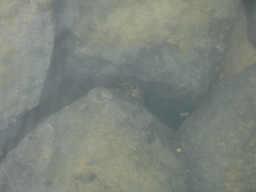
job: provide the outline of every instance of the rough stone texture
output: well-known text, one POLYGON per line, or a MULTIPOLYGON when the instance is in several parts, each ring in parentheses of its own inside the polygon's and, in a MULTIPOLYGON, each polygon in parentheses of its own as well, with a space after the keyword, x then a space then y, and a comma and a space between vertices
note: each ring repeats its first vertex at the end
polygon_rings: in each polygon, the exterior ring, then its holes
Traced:
POLYGON ((24 138, 17 148, 10 152, 0 167, 0 190, 5 192, 14 191, 20 192, 35 191, 59 191, 64 192, 77 191, 118 191, 146 192, 150 191, 159 192, 180 192, 185 191, 185 182, 186 172, 182 166, 182 162, 177 157, 177 152, 173 151, 172 141, 173 133, 138 104, 136 99, 132 98, 134 104, 125 101, 119 98, 120 94, 111 92, 107 89, 103 88, 95 88, 86 96, 66 107, 56 114, 41 124, 24 138))
POLYGON ((70 8, 67 11, 71 18, 70 25, 74 34, 75 44, 74 54, 77 56, 70 61, 77 69, 77 74, 88 75, 100 75, 113 74, 119 77, 122 81, 126 81, 130 78, 140 81, 149 82, 161 82, 170 86, 167 90, 164 85, 160 85, 161 93, 157 89, 158 95, 169 98, 176 98, 191 92, 195 98, 202 94, 208 89, 212 78, 208 74, 214 69, 219 57, 225 46, 223 43, 225 39, 230 25, 230 21, 234 18, 239 0, 216 1, 204 0, 185 1, 181 0, 163 0, 157 1, 151 0, 143 1, 123 0, 119 1, 111 0, 107 1, 103 0, 91 1, 76 0, 68 3, 67 7, 70 8), (88 73, 92 71, 91 62, 79 62, 77 58, 96 58, 101 61, 100 70, 96 70, 94 65, 94 73, 88 73), (177 95, 169 94, 170 87, 174 87, 174 91, 177 95))
POLYGON ((15 121, 15 119, 10 119, 25 110, 32 108, 38 104, 41 91, 43 87, 50 61, 50 57, 53 49, 53 44, 54 32, 52 18, 52 1, 44 0, 29 1, 27 0, 22 1, 18 0, 14 0, 10 1, 6 0, 2 0, 0 8, 0 91, 0 129, 6 127, 11 121, 15 121))
POLYGON ((256 51, 253 45, 249 42, 247 34, 246 21, 246 14, 243 6, 240 6, 236 17, 233 22, 233 25, 229 34, 226 51, 225 51, 220 63, 219 70, 220 75, 220 79, 225 78, 231 77, 235 75, 236 75, 242 71, 247 67, 253 65, 256 61, 256 51))
MULTIPOLYGON (((139 86, 142 91, 145 101, 144 105, 148 111, 167 125, 178 128, 185 118, 179 114, 189 114, 196 109, 206 93, 212 86, 216 79, 214 72, 225 47, 225 42, 231 23, 235 16, 240 0, 213 1, 209 0, 195 0, 191 1, 177 0, 148 0, 144 1, 122 0, 118 1, 112 0, 91 0, 87 1, 79 0, 70 1, 64 0, 63 6, 59 6, 58 14, 58 34, 62 35, 61 29, 65 29, 70 36, 66 43, 69 54, 66 54, 65 67, 70 83, 74 79, 84 82, 92 82, 93 85, 125 90, 120 84, 128 83, 133 87, 139 86)), ((79 92, 80 88, 72 92, 79 92)))
POLYGON ((202 192, 233 192, 256 191, 256 166, 255 161, 256 137, 255 133, 256 127, 256 64, 241 73, 235 78, 224 81, 214 89, 212 96, 207 99, 204 104, 183 123, 179 131, 179 135, 181 139, 180 145, 183 149, 189 169, 188 183, 187 187, 193 191, 202 192))

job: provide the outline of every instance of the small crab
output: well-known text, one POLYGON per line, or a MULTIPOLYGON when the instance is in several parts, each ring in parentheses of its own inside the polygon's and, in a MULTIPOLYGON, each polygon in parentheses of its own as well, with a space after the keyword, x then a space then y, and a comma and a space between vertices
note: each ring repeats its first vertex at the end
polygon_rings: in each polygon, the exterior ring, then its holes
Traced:
POLYGON ((134 87, 127 83, 121 84, 122 83, 117 83, 123 86, 132 96, 133 97, 140 98, 144 92, 143 92, 139 89, 138 82, 137 85, 136 89, 132 88, 134 87))

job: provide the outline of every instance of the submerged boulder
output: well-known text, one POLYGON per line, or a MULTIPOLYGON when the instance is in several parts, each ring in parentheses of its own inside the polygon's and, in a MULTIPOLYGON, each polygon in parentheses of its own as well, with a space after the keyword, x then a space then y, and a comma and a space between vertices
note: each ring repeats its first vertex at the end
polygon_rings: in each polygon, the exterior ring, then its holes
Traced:
POLYGON ((189 170, 187 187, 198 192, 233 192, 256 191, 256 167, 255 163, 256 145, 256 139, 255 135, 256 121, 256 65, 248 68, 235 78, 230 79, 222 82, 214 89, 212 94, 197 111, 192 114, 182 125, 178 133, 181 139, 180 146, 182 147, 189 170))
POLYGON ((150 114, 134 99, 133 103, 126 102, 121 98, 119 93, 115 93, 103 88, 98 88, 91 90, 86 96, 66 107, 46 121, 41 124, 27 135, 15 149, 10 152, 0 167, 0 190, 3 191, 68 191, 66 192, 75 191, 129 191, 138 192, 145 191, 164 192, 175 191, 180 192, 185 191, 185 185, 186 171, 183 170, 182 161, 179 160, 172 144, 173 132, 150 114))

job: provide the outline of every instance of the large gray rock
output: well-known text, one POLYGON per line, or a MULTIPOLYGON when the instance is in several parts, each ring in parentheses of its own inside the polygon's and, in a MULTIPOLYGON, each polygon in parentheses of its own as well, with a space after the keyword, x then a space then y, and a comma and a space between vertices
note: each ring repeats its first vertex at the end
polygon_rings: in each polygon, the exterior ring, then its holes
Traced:
MULTIPOLYGON (((207 91, 211 88, 215 78, 213 74, 225 47, 225 40, 232 21, 235 16, 240 0, 214 0, 199 0, 187 1, 183 0, 133 1, 122 0, 118 1, 112 0, 85 1, 81 0, 68 1, 63 0, 63 6, 58 6, 58 16, 57 35, 68 29, 70 36, 66 44, 69 53, 65 63, 69 81, 75 79, 81 82, 89 82, 93 85, 125 90, 120 84, 129 83, 134 89, 138 84, 143 93, 147 110, 167 125, 178 128, 185 117, 179 114, 189 114, 197 107, 207 91)), ((78 83, 74 88, 79 87, 70 93, 81 91, 78 83)))
POLYGON ((11 2, 7 0, 2 0, 0 4, 1 8, 0 15, 0 26, 1 30, 0 35, 0 114, 0 130, 8 126, 15 116, 23 111, 33 108, 38 104, 40 96, 45 80, 50 61, 51 54, 53 49, 53 45, 54 31, 52 19, 52 1, 46 0, 27 1, 13 0, 11 2))
POLYGON ((223 43, 226 37, 231 21, 234 17, 240 0, 228 0, 224 1, 220 0, 213 1, 209 0, 196 0, 192 1, 176 0, 144 1, 140 2, 123 0, 119 1, 112 0, 106 1, 105 0, 93 1, 76 0, 71 2, 67 2, 67 9, 63 15, 63 18, 70 18, 67 25, 72 29, 74 36, 74 57, 70 59, 70 63, 69 67, 73 68, 73 75, 99 77, 103 75, 113 75, 119 77, 119 81, 129 82, 136 86, 138 80, 146 93, 147 89, 155 90, 154 94, 171 100, 179 98, 190 93, 191 98, 201 96, 207 90, 212 79, 209 75, 211 71, 215 69, 217 62, 225 47, 223 43), (147 86, 146 82, 160 82, 158 85, 151 84, 147 86))
POLYGON ((6 192, 15 191, 19 192, 38 191, 47 192, 56 191, 64 192, 77 191, 128 191, 139 192, 143 191, 166 192, 172 191, 177 192, 185 191, 185 184, 186 172, 183 167, 181 161, 177 158, 177 154, 172 143, 173 134, 170 129, 165 126, 141 107, 137 100, 131 97, 133 104, 122 100, 118 93, 113 93, 104 88, 95 88, 86 96, 66 107, 56 114, 41 124, 34 130, 28 134, 14 150, 10 152, 0 167, 0 190, 6 192))
POLYGON ((256 125, 256 64, 243 72, 235 78, 224 81, 213 90, 213 95, 206 100, 203 105, 186 120, 182 125, 179 131, 179 136, 181 139, 180 145, 183 149, 189 169, 188 185, 187 187, 193 191, 202 192, 233 192, 256 191, 256 166, 255 162, 256 146, 256 139, 255 135, 256 125))

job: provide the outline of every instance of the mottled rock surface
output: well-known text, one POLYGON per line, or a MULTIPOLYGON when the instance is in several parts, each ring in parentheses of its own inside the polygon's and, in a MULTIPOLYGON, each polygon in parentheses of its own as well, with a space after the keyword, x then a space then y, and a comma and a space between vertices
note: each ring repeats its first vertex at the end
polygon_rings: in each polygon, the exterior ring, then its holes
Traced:
POLYGON ((155 88, 158 95, 169 98, 178 98, 179 94, 184 95, 191 91, 191 97, 200 95, 206 91, 211 81, 211 77, 208 75, 215 67, 219 57, 225 47, 224 43, 231 21, 235 15, 239 0, 214 1, 206 0, 185 1, 179 0, 164 0, 156 1, 152 0, 142 1, 123 0, 117 1, 113 0, 105 1, 104 0, 92 1, 75 0, 67 3, 68 9, 64 15, 69 15, 71 21, 69 23, 74 35, 74 53, 76 57, 71 59, 70 64, 77 68, 76 75, 80 73, 84 75, 108 75, 112 73, 124 81, 130 78, 148 82, 162 82, 163 84, 155 88), (81 58, 95 58, 101 61, 101 69, 92 71, 93 65, 92 61, 81 63, 81 58), (177 95, 172 95, 165 88, 165 84, 173 87, 177 95))
POLYGON ((172 141, 173 133, 165 126, 150 114, 134 100, 134 104, 129 103, 122 99, 118 93, 114 93, 104 88, 95 88, 86 96, 66 107, 43 123, 27 135, 15 149, 10 152, 0 167, 0 190, 5 192, 10 191, 24 192, 31 191, 59 191, 63 192, 78 191, 118 191, 149 192, 147 191, 162 192, 170 192, 168 191, 180 192, 185 191, 185 184, 186 172, 182 166, 182 162, 177 157, 177 153, 172 145, 172 141))
POLYGON ((29 1, 11 0, 13 1, 2 0, 0 4, 0 69, 0 129, 5 128, 11 121, 15 121, 15 116, 24 111, 33 108, 38 104, 47 73, 48 68, 50 63, 50 59, 53 48, 54 30, 52 19, 52 13, 53 9, 52 5, 52 1, 45 0, 29 1))
POLYGON ((236 17, 233 22, 233 24, 229 33, 228 37, 227 46, 226 44, 227 49, 225 50, 219 66, 219 71, 218 71, 220 74, 219 79, 228 78, 234 76, 238 74, 243 71, 246 67, 248 67, 252 65, 256 62, 256 49, 251 43, 248 38, 248 34, 246 25, 253 26, 253 23, 249 23, 251 22, 246 19, 246 13, 245 11, 243 6, 240 6, 236 17))
POLYGON ((69 28, 72 37, 69 46, 70 54, 67 59, 66 68, 69 74, 82 81, 86 79, 91 80, 98 85, 110 88, 124 88, 117 83, 127 83, 134 87, 138 84, 144 93, 146 109, 167 125, 177 128, 184 119, 180 114, 191 113, 198 105, 215 80, 214 71, 223 53, 228 31, 235 16, 240 0, 213 1, 209 0, 195 0, 191 1, 177 0, 148 0, 144 1, 122 0, 93 0, 87 1, 76 0, 67 1, 63 9, 59 11, 60 29, 63 25, 69 28))
POLYGON ((179 131, 179 135, 181 139, 180 145, 183 149, 184 155, 189 168, 188 184, 187 188, 200 192, 233 192, 256 191, 256 167, 255 163, 256 145, 256 137, 255 133, 256 127, 256 64, 241 73, 235 78, 224 81, 217 86, 213 91, 213 95, 206 100, 203 105, 186 120, 182 125, 179 131))

